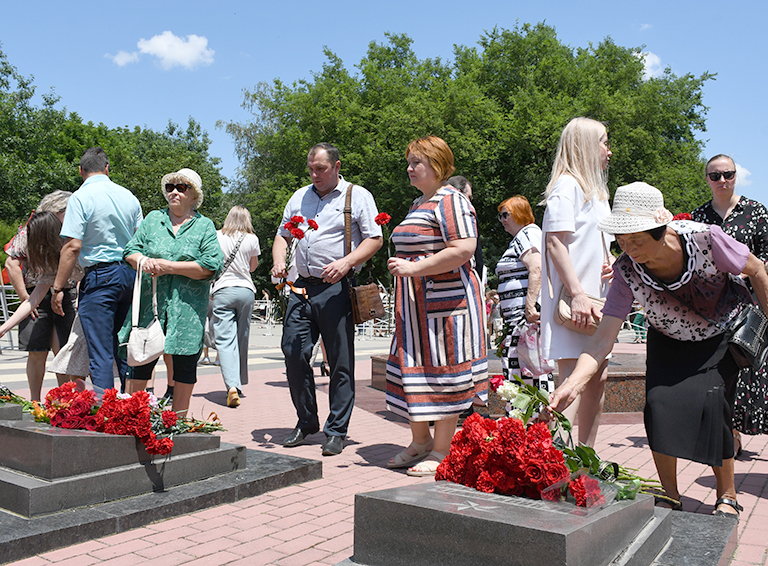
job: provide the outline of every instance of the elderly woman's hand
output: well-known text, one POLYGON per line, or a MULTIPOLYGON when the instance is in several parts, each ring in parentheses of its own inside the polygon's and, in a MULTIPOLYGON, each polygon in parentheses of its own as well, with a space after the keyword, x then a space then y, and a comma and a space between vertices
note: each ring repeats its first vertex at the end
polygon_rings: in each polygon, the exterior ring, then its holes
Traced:
POLYGON ((173 262, 164 259, 156 258, 149 258, 143 261, 142 267, 143 271, 153 276, 168 274, 173 272, 173 262))

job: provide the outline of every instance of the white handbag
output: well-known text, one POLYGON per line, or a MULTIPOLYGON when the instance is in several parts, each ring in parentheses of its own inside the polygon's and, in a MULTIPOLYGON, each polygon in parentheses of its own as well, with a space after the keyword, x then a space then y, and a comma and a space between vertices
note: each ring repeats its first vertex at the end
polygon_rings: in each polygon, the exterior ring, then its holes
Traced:
POLYGON ((137 271, 133 294, 131 330, 127 346, 127 364, 132 367, 141 366, 153 361, 163 355, 165 337, 158 318, 157 301, 157 278, 152 276, 152 289, 153 319, 148 326, 143 328, 138 326, 140 309, 141 293, 142 264, 145 258, 141 258, 137 266, 137 271))

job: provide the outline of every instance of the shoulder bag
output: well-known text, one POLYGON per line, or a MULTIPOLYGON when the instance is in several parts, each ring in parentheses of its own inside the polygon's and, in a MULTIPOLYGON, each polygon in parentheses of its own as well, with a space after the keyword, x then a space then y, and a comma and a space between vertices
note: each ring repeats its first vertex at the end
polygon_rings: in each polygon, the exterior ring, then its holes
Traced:
MULTIPOLYGON (((571 316, 571 309, 572 297, 564 283, 561 288, 555 305, 554 316, 554 321, 558 324, 572 331, 590 336, 594 335, 601 320, 593 317, 590 324, 585 327, 576 326, 573 322, 571 316)), ((605 299, 587 295, 588 299, 592 302, 593 309, 601 312, 605 304, 605 299)), ((550 298, 554 298, 553 289, 550 276, 549 264, 547 264, 547 279, 550 298)), ((601 240, 603 245, 606 262, 608 258, 608 253, 602 233, 601 240)), ((543 242, 545 261, 548 261, 546 242, 543 242)), ((547 238, 545 233, 542 238, 547 238)))
POLYGON ((127 362, 129 366, 134 367, 141 366, 153 361, 163 355, 165 337, 158 318, 157 301, 157 278, 152 276, 152 291, 153 319, 147 327, 143 328, 138 326, 140 309, 142 267, 145 257, 138 262, 133 295, 131 330, 127 346, 127 362))
MULTIPOLYGON (((726 325, 717 322, 702 313, 693 305, 682 299, 661 280, 651 274, 654 280, 683 304, 713 325, 722 330, 727 336, 730 351, 737 365, 741 368, 752 368, 756 370, 764 366, 768 357, 768 318, 759 305, 752 303, 746 303, 739 313, 726 325)), ((735 284, 728 274, 729 286, 735 284)))
MULTIPOLYGON (((352 275, 354 269, 350 269, 350 273, 347 274, 354 323, 359 324, 375 318, 380 318, 385 315, 385 311, 377 285, 371 281, 366 285, 354 286, 354 279, 352 275)), ((351 198, 354 185, 350 184, 347 191, 344 213, 345 219, 345 255, 351 254, 351 198)))
POLYGON ((241 232, 240 236, 236 244, 231 253, 223 265, 222 269, 219 273, 213 280, 214 282, 218 280, 224 273, 228 268, 234 260, 241 244, 245 237, 245 232, 241 232))

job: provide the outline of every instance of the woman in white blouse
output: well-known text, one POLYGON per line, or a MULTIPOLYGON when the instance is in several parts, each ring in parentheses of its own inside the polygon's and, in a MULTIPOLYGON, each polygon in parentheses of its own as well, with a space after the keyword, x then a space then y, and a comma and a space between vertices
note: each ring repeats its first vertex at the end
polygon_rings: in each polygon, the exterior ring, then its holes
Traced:
POLYGON ((212 287, 213 319, 216 348, 227 393, 227 407, 237 407, 240 403, 243 385, 248 383, 248 350, 250 325, 256 290, 251 277, 251 272, 257 268, 260 253, 259 240, 254 233, 250 214, 248 210, 240 206, 233 206, 229 212, 222 228, 217 235, 225 259, 224 268, 212 287))

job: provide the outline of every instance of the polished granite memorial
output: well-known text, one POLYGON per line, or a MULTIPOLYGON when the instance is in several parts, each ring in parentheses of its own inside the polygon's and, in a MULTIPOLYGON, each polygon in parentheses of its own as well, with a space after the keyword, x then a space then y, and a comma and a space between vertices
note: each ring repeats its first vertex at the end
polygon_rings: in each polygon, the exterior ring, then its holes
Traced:
POLYGON ((354 556, 337 566, 363 565, 368 566, 444 565, 523 566, 538 564, 570 566, 705 566, 726 565, 735 548, 737 523, 733 519, 683 513, 655 507, 652 496, 642 495, 634 500, 614 502, 602 508, 587 510, 565 502, 556 505, 526 498, 483 493, 464 486, 445 482, 435 482, 360 494, 355 497, 354 556))
POLYGON ((0 403, 0 563, 17 560, 56 548, 128 530, 156 521, 257 495, 297 483, 322 478, 322 464, 317 461, 246 449, 242 446, 224 443, 214 434, 185 434, 174 437, 174 449, 168 456, 154 456, 147 454, 142 443, 134 437, 58 428, 34 422, 29 415, 21 415, 20 406, 0 403))

